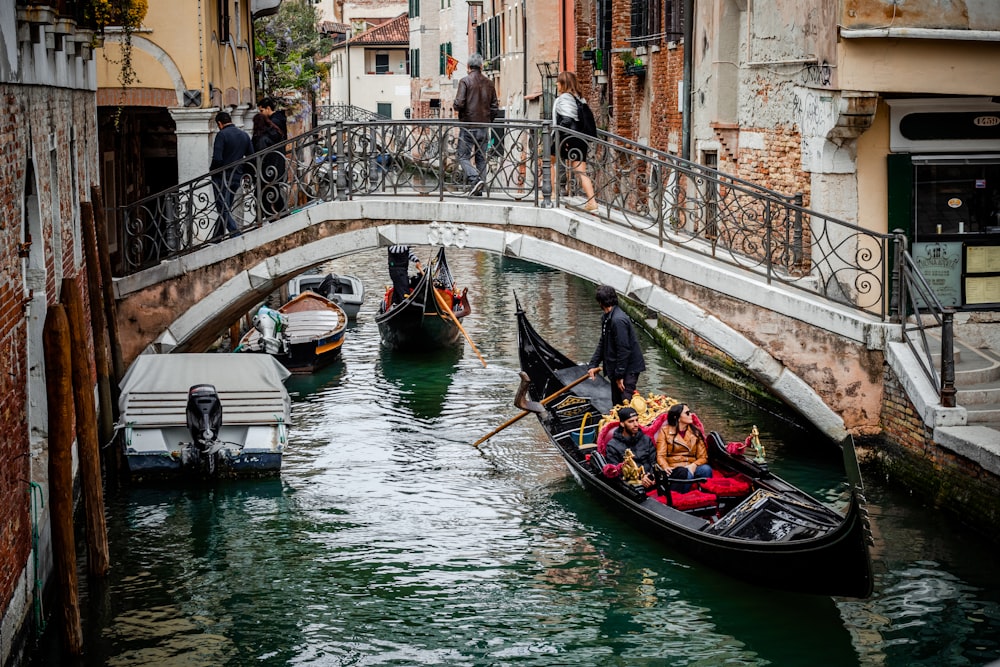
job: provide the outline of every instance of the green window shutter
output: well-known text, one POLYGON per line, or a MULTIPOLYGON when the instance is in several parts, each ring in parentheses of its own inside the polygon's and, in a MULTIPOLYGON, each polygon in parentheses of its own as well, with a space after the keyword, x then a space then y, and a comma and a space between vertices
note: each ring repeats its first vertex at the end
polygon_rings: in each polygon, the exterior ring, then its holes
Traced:
POLYGON ((897 229, 903 229, 911 243, 914 237, 913 197, 914 171, 910 154, 888 154, 887 159, 887 210, 888 232, 897 229))

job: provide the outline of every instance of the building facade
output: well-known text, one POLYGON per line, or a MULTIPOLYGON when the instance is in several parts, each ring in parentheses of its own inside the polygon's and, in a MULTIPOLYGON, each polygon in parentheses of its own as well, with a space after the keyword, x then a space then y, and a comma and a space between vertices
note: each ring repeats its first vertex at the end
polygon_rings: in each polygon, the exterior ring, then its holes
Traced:
MULTIPOLYGON (((127 58, 124 51, 125 32, 111 25, 105 29, 103 45, 96 58, 101 181, 108 207, 129 203, 205 174, 209 170, 213 139, 217 129, 213 119, 220 109, 230 112, 236 125, 249 129, 257 98, 254 70, 253 17, 276 13, 281 0, 221 0, 217 2, 150 2, 141 26, 131 32, 127 58), (127 61, 135 73, 126 88, 122 86, 123 65, 127 61)), ((109 230, 112 258, 119 250, 114 225, 109 230)))
MULTIPOLYGON (((962 324, 995 324, 994 312, 1000 308, 1000 143, 1000 106, 994 96, 1000 88, 1000 4, 980 2, 942 3, 930 0, 899 3, 880 0, 846 0, 837 4, 816 0, 705 0, 696 3, 695 34, 700 47, 694 55, 692 157, 704 163, 786 193, 803 193, 806 206, 882 233, 901 228, 942 303, 960 309, 962 324)), ((987 332, 979 326, 964 326, 962 335, 971 342, 987 332)))
MULTIPOLYGON (((335 43, 330 56, 330 103, 354 106, 394 119, 403 119, 409 113, 410 105, 409 42, 407 14, 403 13, 391 19, 352 35, 346 39, 335 43)), ((356 20, 363 25, 368 25, 368 21, 356 20)))
MULTIPOLYGON (((91 199, 91 187, 99 183, 94 30, 83 27, 83 2, 66 1, 54 6, 19 0, 0 12, 0 98, 5 102, 1 131, 4 159, 0 174, 0 333, 0 358, 4 359, 5 372, 0 375, 0 454, 5 462, 0 477, 0 512, 4 517, 0 539, 0 608, 5 609, 0 624, 0 662, 6 664, 21 659, 33 629, 32 619, 42 600, 42 586, 52 575, 48 466, 48 417, 42 332, 50 305, 60 302, 62 286, 67 278, 79 288, 86 306, 89 299, 81 227, 81 202, 91 199)), ((85 352, 92 358, 92 338, 88 334, 85 352)))

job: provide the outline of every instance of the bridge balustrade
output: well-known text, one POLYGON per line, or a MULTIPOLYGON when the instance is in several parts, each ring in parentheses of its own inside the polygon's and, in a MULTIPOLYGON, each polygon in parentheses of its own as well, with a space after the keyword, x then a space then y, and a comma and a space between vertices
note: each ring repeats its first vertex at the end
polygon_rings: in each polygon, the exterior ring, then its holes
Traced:
POLYGON ((117 264, 119 274, 128 274, 283 218, 318 202, 375 197, 467 197, 469 186, 457 161, 461 128, 487 130, 482 148, 488 160, 486 200, 502 204, 515 202, 538 207, 558 206, 583 210, 583 198, 570 195, 575 178, 555 147, 572 136, 589 141, 587 171, 594 184, 601 223, 627 227, 662 244, 679 246, 765 276, 768 282, 779 282, 885 318, 889 317, 891 235, 877 233, 805 208, 800 195, 789 196, 602 131, 595 140, 543 121, 505 119, 492 124, 461 124, 453 120, 335 120, 246 159, 231 168, 219 169, 115 211, 123 241, 117 264), (223 205, 231 200, 232 229, 226 229, 223 205))

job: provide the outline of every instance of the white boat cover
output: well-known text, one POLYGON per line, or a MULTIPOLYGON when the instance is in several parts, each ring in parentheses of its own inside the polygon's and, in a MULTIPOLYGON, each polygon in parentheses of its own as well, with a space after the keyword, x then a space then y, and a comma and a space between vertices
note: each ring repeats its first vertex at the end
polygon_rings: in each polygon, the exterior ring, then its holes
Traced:
POLYGON ((289 423, 291 399, 283 383, 291 373, 270 355, 258 355, 234 353, 190 353, 186 354, 143 354, 135 360, 120 383, 121 393, 119 404, 121 424, 141 428, 186 425, 186 408, 189 389, 197 384, 209 384, 215 387, 223 407, 224 423, 231 425, 289 423))

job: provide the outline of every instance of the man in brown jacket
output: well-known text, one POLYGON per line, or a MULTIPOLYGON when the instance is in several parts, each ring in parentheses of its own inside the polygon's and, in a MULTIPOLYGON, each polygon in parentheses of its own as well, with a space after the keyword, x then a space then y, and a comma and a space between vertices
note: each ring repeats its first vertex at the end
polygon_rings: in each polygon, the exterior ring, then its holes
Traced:
MULTIPOLYGON (((460 81, 453 107, 457 111, 459 121, 469 123, 492 123, 498 114, 498 103, 495 89, 491 81, 482 74, 483 57, 477 52, 469 57, 468 64, 469 74, 460 81)), ((489 138, 489 129, 485 127, 460 129, 458 148, 458 159, 465 175, 467 184, 471 185, 469 195, 480 196, 485 186, 486 176, 486 149, 489 138), (475 167, 471 162, 475 152, 475 167)))

